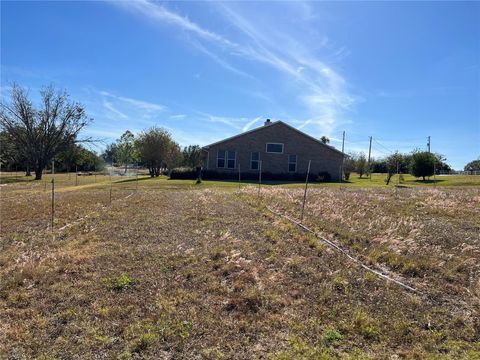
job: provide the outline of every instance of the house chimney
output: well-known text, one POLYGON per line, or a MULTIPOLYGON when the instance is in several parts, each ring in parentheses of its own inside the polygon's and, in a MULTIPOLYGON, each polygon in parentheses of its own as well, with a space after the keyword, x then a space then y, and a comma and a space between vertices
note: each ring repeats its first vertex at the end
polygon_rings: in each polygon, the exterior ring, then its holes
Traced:
POLYGON ((264 121, 264 126, 267 126, 271 124, 271 120, 270 119, 266 119, 265 123, 264 121))

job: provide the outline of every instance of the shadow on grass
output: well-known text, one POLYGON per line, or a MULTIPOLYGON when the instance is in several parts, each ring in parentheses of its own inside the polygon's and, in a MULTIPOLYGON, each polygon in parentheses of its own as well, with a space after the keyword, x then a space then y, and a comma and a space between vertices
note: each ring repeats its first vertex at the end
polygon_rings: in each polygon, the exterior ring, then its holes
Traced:
POLYGON ((35 178, 31 176, 29 177, 21 176, 17 177, 11 176, 13 177, 0 177, 0 184, 6 184, 19 183, 23 183, 35 181, 34 179, 35 178))
POLYGON ((406 181, 407 183, 410 182, 418 184, 427 184, 440 183, 445 181, 447 180, 441 179, 432 180, 434 179, 429 179, 423 180, 419 179, 417 180, 410 180, 406 181))

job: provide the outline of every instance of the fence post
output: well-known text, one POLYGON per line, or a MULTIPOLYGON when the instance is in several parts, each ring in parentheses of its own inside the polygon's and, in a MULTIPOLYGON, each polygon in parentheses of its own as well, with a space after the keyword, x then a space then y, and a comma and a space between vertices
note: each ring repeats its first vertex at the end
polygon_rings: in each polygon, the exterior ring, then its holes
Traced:
POLYGON ((78 184, 78 167, 76 164, 75 170, 76 168, 75 172, 76 170, 75 185, 76 187, 78 184))
POLYGON ((138 162, 136 165, 136 192, 138 192, 138 162))
POLYGON ((262 162, 263 161, 259 160, 259 175, 258 192, 258 197, 260 196, 261 180, 262 166, 262 162))
POLYGON ((55 191, 54 164, 54 160, 52 160, 52 178, 51 182, 52 186, 51 205, 51 228, 52 232, 54 231, 54 227, 55 211, 55 191))
POLYGON ((301 215, 300 220, 302 221, 303 220, 305 203, 306 201, 307 191, 309 176, 311 161, 310 159, 309 161, 307 171, 306 179, 305 184, 304 194, 302 206, 301 215))
POLYGON ((238 168, 238 187, 240 191, 241 177, 241 168, 239 163, 238 168))
POLYGON ((112 178, 111 173, 112 169, 110 169, 109 174, 110 187, 109 190, 109 202, 111 206, 112 198, 112 178))

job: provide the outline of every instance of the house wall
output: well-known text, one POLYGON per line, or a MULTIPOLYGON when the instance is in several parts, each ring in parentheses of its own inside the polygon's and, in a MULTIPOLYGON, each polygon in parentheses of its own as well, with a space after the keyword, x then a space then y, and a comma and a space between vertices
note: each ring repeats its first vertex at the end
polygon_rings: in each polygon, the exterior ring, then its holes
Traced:
POLYGON ((340 170, 342 162, 342 154, 296 131, 281 123, 274 123, 255 131, 226 141, 215 145, 211 145, 206 149, 208 153, 205 167, 211 170, 237 172, 239 164, 242 172, 258 172, 258 170, 252 170, 250 165, 251 155, 252 152, 259 152, 262 163, 262 172, 281 173, 288 173, 288 155, 297 155, 297 173, 307 173, 308 161, 312 159, 310 172, 314 174, 322 171, 326 171, 330 174, 333 181, 338 181, 340 178, 340 170), (217 168, 217 150, 236 151, 236 164, 235 169, 217 168), (266 143, 284 143, 284 150, 283 154, 266 153, 266 143))

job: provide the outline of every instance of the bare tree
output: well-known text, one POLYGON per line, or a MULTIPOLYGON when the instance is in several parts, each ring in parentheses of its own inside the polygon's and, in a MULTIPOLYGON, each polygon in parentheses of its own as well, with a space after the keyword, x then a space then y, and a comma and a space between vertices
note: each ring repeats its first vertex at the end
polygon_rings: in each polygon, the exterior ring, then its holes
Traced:
POLYGON ((22 149, 29 164, 35 169, 35 180, 41 180, 42 172, 45 167, 57 154, 76 141, 78 133, 92 120, 87 118, 84 107, 76 102, 70 102, 67 92, 56 92, 52 85, 40 91, 41 99, 40 108, 35 108, 29 98, 26 90, 14 83, 12 90, 10 103, 1 103, 0 114, 0 128, 7 133, 17 149, 22 149))

